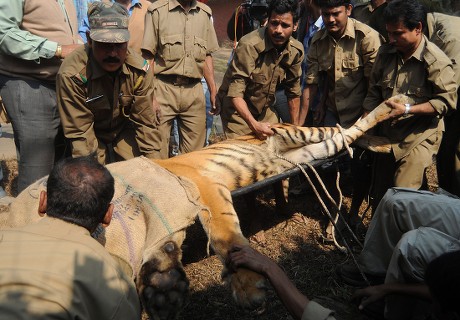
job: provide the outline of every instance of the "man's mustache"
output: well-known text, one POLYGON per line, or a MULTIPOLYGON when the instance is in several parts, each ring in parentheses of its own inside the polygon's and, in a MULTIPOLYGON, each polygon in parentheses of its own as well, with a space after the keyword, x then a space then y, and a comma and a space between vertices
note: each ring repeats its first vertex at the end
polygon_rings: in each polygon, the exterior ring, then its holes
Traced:
POLYGON ((108 57, 104 59, 103 58, 103 62, 108 63, 119 63, 120 61, 121 60, 115 57, 108 57))

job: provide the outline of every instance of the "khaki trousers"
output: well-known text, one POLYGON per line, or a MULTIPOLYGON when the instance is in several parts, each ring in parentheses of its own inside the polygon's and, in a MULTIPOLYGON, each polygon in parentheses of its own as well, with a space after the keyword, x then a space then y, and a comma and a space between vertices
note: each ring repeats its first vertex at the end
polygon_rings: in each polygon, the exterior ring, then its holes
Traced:
POLYGON ((176 85, 162 81, 157 78, 154 81, 154 94, 161 108, 161 123, 159 127, 161 138, 161 158, 166 159, 169 155, 169 144, 173 120, 177 118, 179 134, 179 153, 186 153, 201 149, 205 145, 206 133, 206 112, 205 99, 201 82, 199 80, 195 83, 184 85, 176 85))

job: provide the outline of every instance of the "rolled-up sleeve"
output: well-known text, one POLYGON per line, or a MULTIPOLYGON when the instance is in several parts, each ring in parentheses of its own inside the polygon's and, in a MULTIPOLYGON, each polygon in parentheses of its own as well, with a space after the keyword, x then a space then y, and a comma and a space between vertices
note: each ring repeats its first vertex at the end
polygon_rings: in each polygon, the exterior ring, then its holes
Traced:
POLYGON ((136 139, 140 152, 147 157, 157 157, 160 149, 161 137, 158 129, 155 123, 155 118, 156 116, 152 106, 153 92, 153 72, 147 71, 143 76, 141 83, 134 93, 134 105, 130 117, 136 125, 136 139))
POLYGON ((88 155, 97 150, 98 146, 98 142, 94 130, 94 119, 92 111, 88 108, 85 101, 86 99, 85 87, 77 85, 68 75, 59 72, 56 79, 56 89, 58 108, 65 137, 71 142, 72 148, 72 157, 88 155))
POLYGON ((302 72, 302 62, 304 58, 303 49, 297 52, 292 64, 286 71, 285 93, 288 98, 295 98, 301 96, 301 85, 300 80, 302 72))
POLYGON ((319 66, 318 55, 322 53, 320 52, 319 51, 319 42, 317 41, 312 43, 309 49, 306 57, 307 71, 304 77, 304 80, 307 85, 317 85, 319 81, 319 66))
POLYGON ((236 48, 234 56, 230 65, 232 77, 229 87, 227 95, 229 97, 235 98, 236 97, 244 97, 244 92, 245 94, 247 84, 251 75, 255 68, 255 64, 256 58, 258 54, 254 47, 248 43, 241 43, 236 48))
POLYGON ((21 23, 22 25, 24 0, 0 0, 0 53, 25 60, 34 60, 38 63, 41 57, 48 59, 54 57, 57 47, 57 43, 42 37, 34 35, 27 31, 20 29, 21 23))
POLYGON ((145 16, 144 27, 144 33, 143 40, 141 48, 144 58, 149 59, 153 59, 157 51, 159 41, 158 34, 158 11, 148 11, 145 16))
POLYGON ((452 110, 456 110, 457 98, 457 84, 455 80, 455 75, 451 64, 442 63, 440 60, 435 60, 428 68, 428 81, 432 83, 434 96, 429 101, 438 114, 443 115, 452 110))

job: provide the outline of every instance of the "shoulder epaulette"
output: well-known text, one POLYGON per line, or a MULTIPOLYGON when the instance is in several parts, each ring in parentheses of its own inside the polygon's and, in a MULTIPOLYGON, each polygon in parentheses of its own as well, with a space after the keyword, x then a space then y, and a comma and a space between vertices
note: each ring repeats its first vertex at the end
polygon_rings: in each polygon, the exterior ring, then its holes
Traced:
POLYGON ((299 41, 294 38, 291 38, 290 41, 290 45, 298 50, 303 52, 303 44, 299 41))
POLYGON ((353 18, 350 19, 353 19, 355 26, 355 30, 363 32, 365 34, 371 33, 374 30, 371 27, 364 23, 360 21, 353 18))
POLYGON ((201 2, 198 2, 197 0, 197 7, 201 8, 204 11, 210 16, 212 16, 212 9, 207 5, 201 2))
POLYGON ((444 61, 449 64, 451 64, 452 60, 446 55, 444 51, 443 51, 437 46, 433 43, 427 40, 426 42, 426 46, 425 50, 423 54, 423 58, 424 58, 428 65, 430 65, 436 62, 437 61, 444 61))
POLYGON ((157 9, 168 4, 168 0, 157 0, 155 1, 149 5, 148 10, 148 11, 152 12, 157 9))

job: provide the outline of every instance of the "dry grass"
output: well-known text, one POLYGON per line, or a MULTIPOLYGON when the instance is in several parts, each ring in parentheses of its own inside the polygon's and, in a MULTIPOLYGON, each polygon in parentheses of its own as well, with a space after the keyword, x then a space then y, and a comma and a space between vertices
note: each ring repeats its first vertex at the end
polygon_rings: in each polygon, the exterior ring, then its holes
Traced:
POLYGON ((14 159, 5 159, 0 162, 3 172, 3 179, 4 180, 0 181, 0 186, 2 186, 7 193, 9 195, 13 196, 17 196, 17 182, 18 168, 17 161, 14 159))

